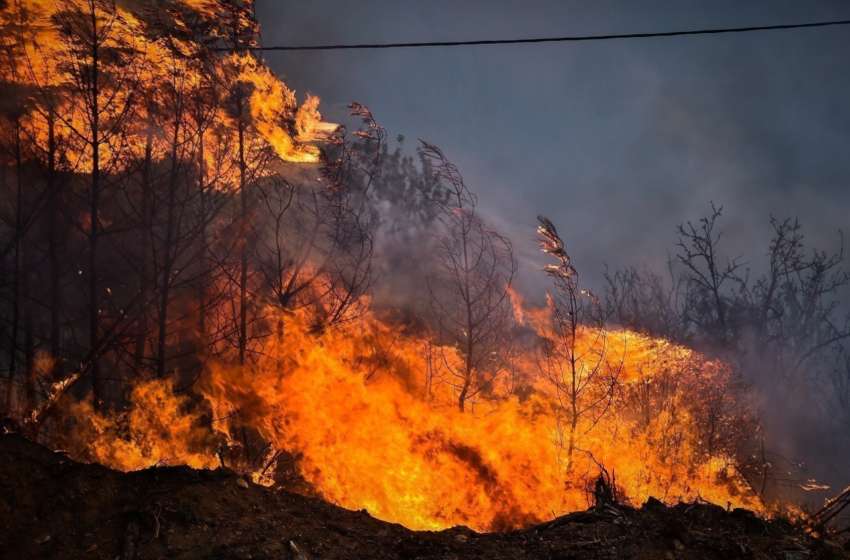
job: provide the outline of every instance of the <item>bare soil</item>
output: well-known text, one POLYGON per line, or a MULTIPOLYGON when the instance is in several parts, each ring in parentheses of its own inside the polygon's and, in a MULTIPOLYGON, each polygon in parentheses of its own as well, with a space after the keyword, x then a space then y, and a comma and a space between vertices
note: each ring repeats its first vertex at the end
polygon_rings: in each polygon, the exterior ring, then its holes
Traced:
POLYGON ((11 560, 67 558, 116 560, 191 559, 214 560, 412 559, 417 558, 466 559, 729 559, 736 558, 797 560, 850 558, 850 553, 838 542, 801 535, 787 521, 765 521, 744 510, 731 511, 709 504, 683 504, 668 508, 654 501, 637 510, 626 510, 626 518, 567 524, 549 530, 529 530, 483 535, 461 527, 439 532, 417 532, 372 518, 367 512, 349 511, 323 501, 248 483, 229 470, 199 471, 181 467, 157 468, 125 474, 96 465, 81 464, 16 435, 0 435, 0 558, 11 560))

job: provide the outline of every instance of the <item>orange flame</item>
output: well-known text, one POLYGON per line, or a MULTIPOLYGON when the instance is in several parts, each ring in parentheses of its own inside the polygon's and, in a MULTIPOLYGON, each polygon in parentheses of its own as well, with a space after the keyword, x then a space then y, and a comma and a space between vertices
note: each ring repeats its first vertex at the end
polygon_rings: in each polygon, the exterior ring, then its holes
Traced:
MULTIPOLYGON (((696 498, 759 509, 761 505, 732 467, 732 459, 721 450, 710 451, 701 417, 707 413, 692 400, 731 389, 731 376, 725 364, 706 361, 688 349, 631 332, 620 332, 607 360, 625 354, 622 394, 618 403, 599 424, 583 427, 577 463, 567 471, 558 435, 557 405, 540 389, 522 395, 493 395, 478 413, 458 413, 446 384, 429 397, 423 390, 426 367, 422 340, 373 315, 320 336, 310 332, 305 315, 286 316, 286 334, 267 342, 261 360, 246 368, 215 364, 197 388, 213 413, 212 429, 225 441, 243 425, 258 431, 272 446, 300 456, 299 472, 314 490, 327 499, 350 509, 365 509, 380 518, 416 529, 439 529, 462 524, 478 530, 503 530, 550 518, 553 513, 587 508, 586 485, 602 465, 615 475, 622 492, 638 505, 651 495, 669 502, 696 498), (647 394, 653 397, 656 411, 641 410, 637 405, 647 394)), ((91 458, 129 471, 161 462, 210 467, 218 464, 209 428, 201 426, 200 416, 186 415, 187 397, 169 396, 167 384, 157 381, 141 383, 134 392, 128 417, 103 417, 84 411, 96 434, 114 433, 91 442, 87 451, 91 458), (130 424, 120 436, 117 425, 130 424)), ((522 373, 535 385, 542 385, 529 356, 520 356, 522 373)))
MULTIPOLYGON (((297 456, 297 469, 313 490, 333 502, 417 529, 438 529, 461 524, 480 530, 508 529, 587 506, 586 485, 602 466, 614 474, 623 494, 638 504, 651 495, 667 501, 701 498, 759 509, 760 505, 734 468, 736 443, 750 434, 748 410, 735 397, 739 392, 727 366, 665 341, 626 331, 605 332, 606 345, 602 353, 584 352, 622 369, 615 398, 602 417, 579 419, 576 458, 568 467, 563 449, 563 409, 541 375, 533 341, 510 356, 510 376, 487 388, 467 414, 457 411, 450 365, 462 358, 456 348, 442 348, 391 320, 368 314, 322 334, 313 331, 308 311, 290 312, 269 308, 266 321, 286 325, 278 336, 265 340, 257 362, 241 368, 222 363, 211 365, 189 394, 177 394, 170 380, 141 380, 134 386, 126 412, 96 412, 84 403, 75 408, 77 455, 128 471, 158 464, 181 464, 210 469, 222 464, 219 445, 240 446, 231 436, 247 426, 275 448, 297 456)), ((262 154, 273 151, 279 161, 316 162, 320 155, 316 146, 337 128, 323 120, 313 95, 299 108, 294 92, 256 58, 246 55, 215 56, 211 69, 192 62, 198 46, 150 39, 140 18, 119 6, 113 34, 128 44, 130 78, 105 93, 104 120, 128 119, 121 146, 104 140, 100 155, 114 170, 145 153, 148 140, 155 159, 164 160, 170 143, 181 146, 199 141, 197 130, 183 128, 167 139, 168 115, 157 124, 155 111, 121 88, 138 78, 143 93, 178 90, 187 95, 209 81, 245 86, 247 114, 232 115, 232 107, 216 106, 205 140, 206 187, 233 190, 238 183, 233 119, 246 119, 251 143, 262 154), (221 80, 206 80, 208 71, 221 80)), ((15 0, 2 16, 7 19, 23 14, 34 21, 24 36, 8 80, 28 85, 35 98, 59 91, 53 103, 60 135, 68 139, 67 167, 78 172, 93 168, 85 105, 62 97, 74 85, 68 69, 74 67, 52 21, 62 3, 39 0, 15 0)), ((544 330, 549 310, 529 310, 514 296, 515 316, 526 323, 521 340, 532 340, 544 330)), ((210 0, 184 0, 181 4, 214 19, 217 3, 210 0)), ((253 471, 256 480, 272 480, 276 466, 235 465, 253 471)), ((586 327, 579 332, 578 348, 590 348, 602 333, 586 327)), ((47 124, 42 110, 27 125, 43 143, 47 124)))
MULTIPOLYGON (((149 112, 142 95, 130 87, 137 83, 140 89, 153 92, 167 91, 169 86, 187 89, 214 82, 250 85, 248 102, 253 132, 284 162, 318 162, 320 150, 312 144, 325 141, 338 127, 325 121, 318 109, 319 97, 308 95, 302 107, 297 106, 295 94, 259 60, 249 55, 214 56, 212 68, 196 63, 201 52, 197 43, 172 37, 155 39, 146 29, 143 18, 123 4, 115 7, 115 19, 104 12, 111 4, 94 2, 98 16, 111 22, 107 30, 102 30, 104 49, 114 49, 131 54, 120 70, 128 75, 117 81, 114 90, 104 85, 101 121, 126 117, 130 133, 123 144, 105 140, 100 148, 102 164, 128 154, 142 154, 145 149, 149 112), (132 111, 124 110, 130 104, 132 111)), ((0 12, 0 26, 9 25, 9 33, 3 42, 11 47, 9 64, 0 66, 10 76, 0 76, 4 80, 28 86, 44 114, 48 104, 57 116, 57 133, 72 140, 65 156, 70 169, 86 173, 92 169, 91 153, 85 140, 91 132, 84 103, 64 100, 62 92, 73 88, 72 69, 91 63, 90 59, 74 60, 72 51, 62 38, 55 20, 63 10, 80 10, 84 14, 90 7, 85 0, 66 0, 59 2, 40 0, 13 0, 5 10, 0 12)), ((217 18, 216 3, 206 0, 186 0, 174 6, 196 10, 211 20, 217 18)), ((232 118, 219 106, 214 120, 217 127, 233 130, 232 118)), ((46 142, 47 126, 42 118, 27 124, 36 137, 46 142)), ((227 189, 226 182, 235 182, 235 177, 223 177, 222 188, 227 189)), ((155 141, 159 146, 163 140, 158 129, 155 141)), ((195 138, 187 132, 181 142, 195 138)), ((158 145, 153 152, 163 157, 158 145)), ((236 159, 235 153, 228 153, 230 159, 236 159)), ((232 142, 223 144, 232 150, 232 142)))

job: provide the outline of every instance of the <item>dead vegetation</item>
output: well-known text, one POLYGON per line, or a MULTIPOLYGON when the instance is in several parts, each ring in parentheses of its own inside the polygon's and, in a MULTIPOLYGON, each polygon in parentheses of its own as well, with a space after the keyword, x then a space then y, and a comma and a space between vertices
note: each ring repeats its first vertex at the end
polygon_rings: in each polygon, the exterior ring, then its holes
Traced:
POLYGON ((96 465, 82 465, 16 435, 0 435, 0 557, 24 560, 58 558, 145 560, 172 558, 213 560, 236 559, 311 559, 482 558, 587 559, 616 558, 652 559, 741 558, 764 559, 833 559, 850 558, 838 542, 806 535, 784 520, 764 520, 745 510, 731 510, 705 503, 683 503, 671 508, 652 498, 640 510, 623 504, 607 477, 599 480, 594 508, 523 530, 504 533, 481 534, 459 527, 439 532, 413 532, 399 525, 378 521, 364 512, 348 511, 328 503, 272 488, 254 486, 227 469, 197 471, 185 467, 149 469, 124 475, 96 465))

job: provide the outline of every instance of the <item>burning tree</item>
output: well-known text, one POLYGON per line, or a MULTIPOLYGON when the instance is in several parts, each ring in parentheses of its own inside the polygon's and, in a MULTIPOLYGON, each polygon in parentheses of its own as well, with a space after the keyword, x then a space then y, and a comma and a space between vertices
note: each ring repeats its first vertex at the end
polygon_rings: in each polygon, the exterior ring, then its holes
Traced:
POLYGON ((66 119, 64 123, 87 147, 87 163, 90 168, 90 189, 88 193, 89 217, 87 226, 88 242, 88 304, 90 352, 94 353, 91 364, 94 406, 100 406, 103 398, 102 390, 100 348, 103 343, 102 320, 104 301, 103 277, 100 267, 100 247, 103 230, 101 212, 104 189, 110 184, 103 177, 120 172, 118 153, 113 147, 119 143, 135 108, 134 97, 139 81, 139 67, 134 57, 138 47, 134 43, 134 35, 126 33, 128 24, 120 14, 114 2, 107 0, 68 0, 60 3, 53 17, 57 24, 63 52, 57 62, 64 70, 67 81, 65 91, 75 99, 83 103, 79 121, 66 119))
POLYGON ((441 224, 435 237, 440 273, 429 285, 431 310, 437 325, 436 332, 440 347, 456 347, 462 355, 462 363, 458 364, 443 352, 442 359, 451 376, 444 380, 456 390, 458 408, 462 412, 481 392, 491 389, 495 380, 505 370, 509 356, 512 311, 510 289, 517 267, 510 241, 489 227, 477 214, 477 197, 469 191, 456 167, 450 163, 439 148, 422 141, 421 153, 434 161, 435 176, 449 195, 444 199, 435 199, 438 209, 437 221, 441 224))
MULTIPOLYGON (((260 272, 277 305, 288 312, 308 308, 313 316, 313 327, 318 331, 357 317, 358 312, 352 312, 371 285, 374 218, 371 214, 370 189, 380 172, 385 132, 375 121, 368 108, 352 103, 353 116, 361 117, 367 130, 355 133, 364 145, 357 145, 347 138, 347 131, 343 126, 330 138, 328 147, 323 155, 322 188, 276 179, 264 182, 259 189, 264 212, 260 219, 267 219, 270 226, 259 238, 257 255, 260 272)), ((281 337, 283 325, 278 326, 281 337)))
POLYGON ((253 232, 249 226, 254 186, 278 173, 284 162, 319 162, 320 150, 309 143, 322 140, 336 127, 322 121, 315 97, 299 108, 293 92, 247 51, 255 42, 257 27, 251 2, 176 3, 167 9, 138 10, 106 0, 65 0, 52 4, 21 0, 4 5, 0 13, 3 35, 2 82, 8 127, 3 127, 3 183, 12 196, 3 203, 3 256, 13 273, 2 279, 3 296, 10 309, 4 345, 4 414, 26 420, 37 431, 72 387, 90 380, 94 405, 121 402, 124 382, 149 375, 198 375, 203 360, 230 337, 244 358, 247 309, 263 297, 250 282, 253 232), (221 322, 225 294, 232 294, 236 286, 235 322, 221 322), (236 51, 229 55, 215 49, 228 46, 236 51), (20 375, 22 357, 28 374, 20 375), (226 215, 235 208, 236 220, 226 215))
POLYGON ((543 252, 557 258, 558 264, 548 264, 544 270, 553 280, 556 293, 548 295, 552 322, 541 329, 539 364, 559 409, 556 439, 560 447, 566 448, 566 469, 569 473, 573 467, 573 457, 578 439, 592 430, 609 410, 617 394, 617 388, 624 361, 624 354, 616 356, 617 349, 612 352, 610 338, 615 335, 604 327, 600 302, 590 291, 579 289, 577 273, 552 222, 540 215, 538 232, 542 237, 538 239, 543 252))

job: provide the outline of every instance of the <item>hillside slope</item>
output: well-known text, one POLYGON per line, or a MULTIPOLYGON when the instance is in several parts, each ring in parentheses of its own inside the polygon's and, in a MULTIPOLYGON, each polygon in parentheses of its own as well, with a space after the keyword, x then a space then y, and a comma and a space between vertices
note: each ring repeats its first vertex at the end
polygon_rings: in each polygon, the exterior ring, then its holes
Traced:
POLYGON ((478 534, 462 527, 440 532, 417 532, 372 518, 366 512, 352 512, 319 500, 250 484, 227 470, 197 471, 186 468, 156 468, 124 475, 100 466, 80 464, 16 435, 0 435, 0 559, 64 558, 141 560, 158 559, 251 560, 447 558, 574 559, 621 558, 650 559, 740 558, 800 560, 850 557, 838 543, 813 539, 796 533, 786 522, 761 520, 742 510, 727 512, 718 506, 685 504, 669 509, 657 503, 627 513, 626 520, 569 524, 549 530, 531 530, 500 534, 478 534))

